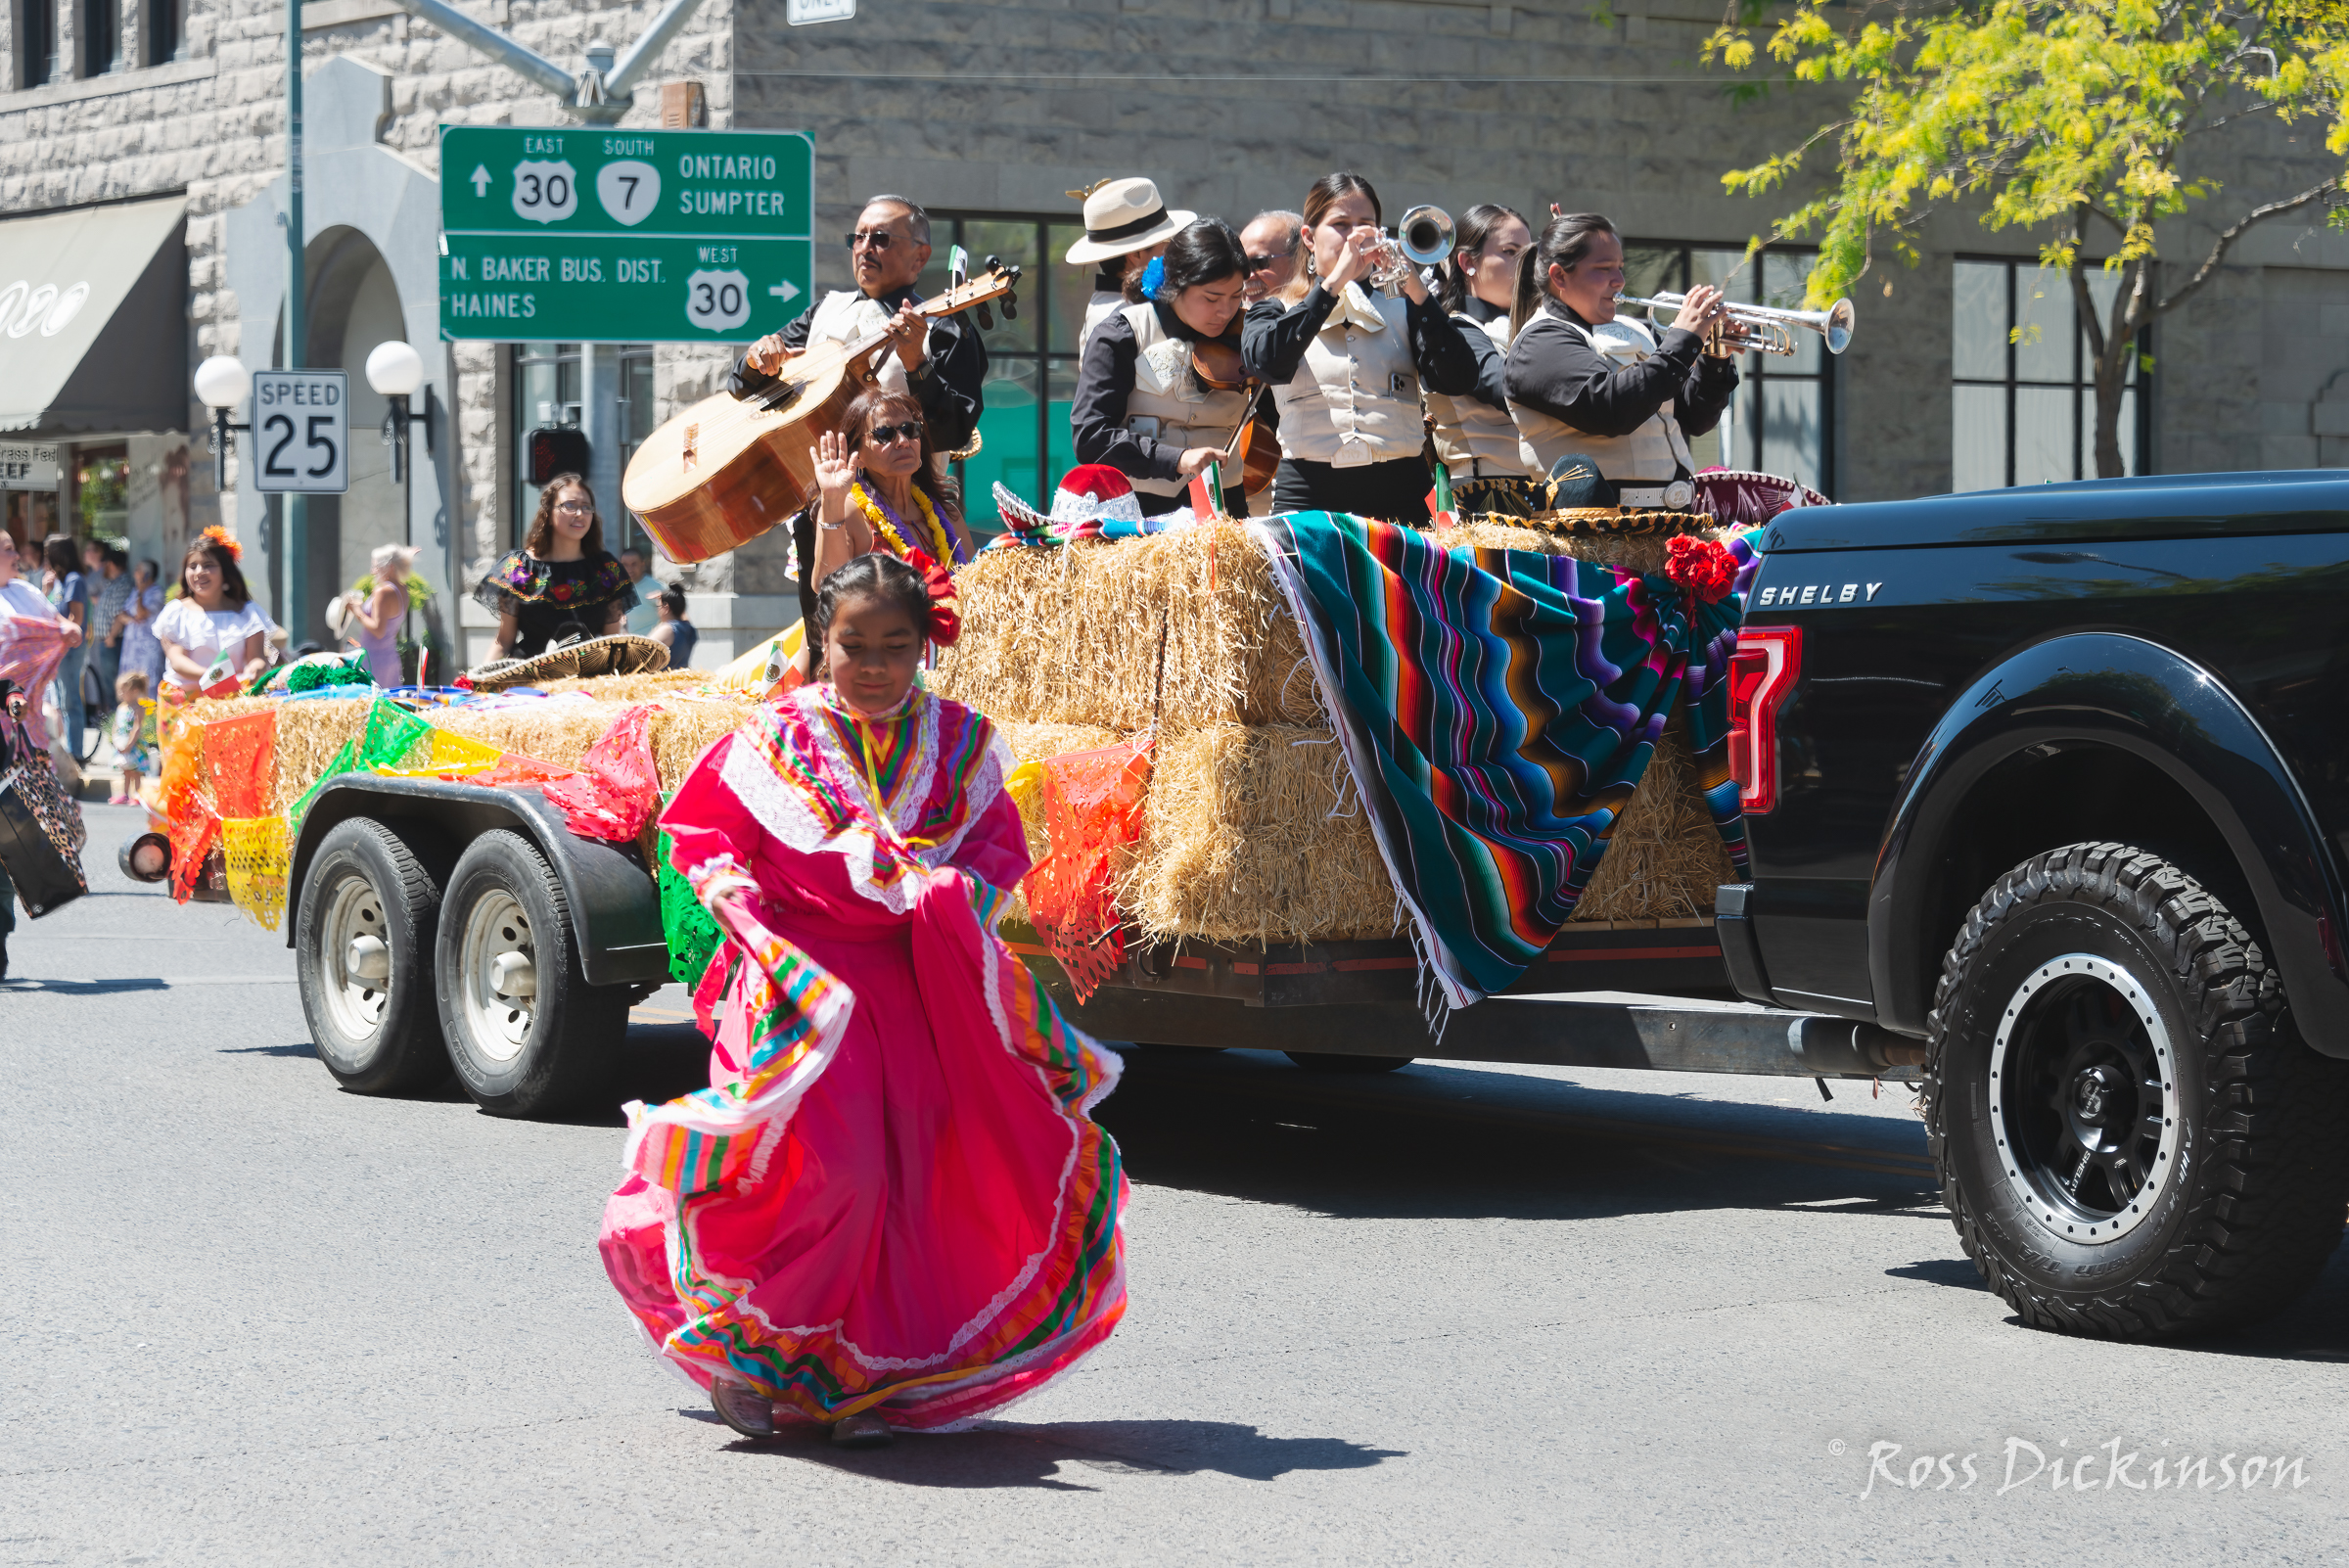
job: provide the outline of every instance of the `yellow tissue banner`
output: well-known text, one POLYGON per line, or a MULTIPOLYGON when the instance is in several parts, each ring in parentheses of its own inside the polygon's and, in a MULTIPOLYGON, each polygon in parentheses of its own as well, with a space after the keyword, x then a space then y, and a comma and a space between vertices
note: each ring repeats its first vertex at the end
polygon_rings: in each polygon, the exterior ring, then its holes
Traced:
POLYGON ((411 751, 398 767, 379 766, 377 771, 387 776, 401 777, 436 777, 478 773, 493 768, 505 755, 500 749, 476 740, 435 727, 423 748, 411 751))
POLYGON ((268 931, 277 931, 288 899, 291 848, 288 820, 284 816, 272 815, 225 820, 220 824, 229 893, 236 905, 268 931))
POLYGON ((805 641, 804 623, 796 623, 711 674, 712 684, 721 689, 763 695, 797 660, 805 641))

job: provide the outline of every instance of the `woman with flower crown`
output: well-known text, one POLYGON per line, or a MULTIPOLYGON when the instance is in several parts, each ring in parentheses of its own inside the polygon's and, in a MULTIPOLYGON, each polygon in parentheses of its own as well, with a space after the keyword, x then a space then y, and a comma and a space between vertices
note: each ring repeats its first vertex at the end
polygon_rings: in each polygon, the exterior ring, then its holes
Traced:
POLYGON ((625 1181, 608 1204, 600 1245, 610 1277, 664 1358, 709 1392, 719 1416, 747 1438, 824 1429, 843 1447, 886 1443, 894 1430, 950 1430, 1040 1388, 1109 1337, 1126 1308, 1121 1219, 1127 1191, 1116 1145, 1087 1114, 1117 1082, 1120 1060, 1071 1026, 995 934, 995 920, 1030 862, 1019 815, 1003 785, 1013 760, 986 717, 914 683, 925 643, 950 643, 958 626, 917 572, 886 551, 861 554, 824 579, 808 627, 824 678, 776 700, 704 755, 662 816, 672 869, 691 884, 718 934, 694 999, 714 1045, 710 1088, 654 1109, 630 1105, 625 1181))
POLYGON ((207 674, 213 682, 227 677, 246 683, 267 666, 270 622, 254 603, 241 572, 242 546, 217 526, 204 530, 184 556, 178 588, 156 618, 154 633, 164 653, 163 694, 169 699, 182 699, 206 687, 207 674))

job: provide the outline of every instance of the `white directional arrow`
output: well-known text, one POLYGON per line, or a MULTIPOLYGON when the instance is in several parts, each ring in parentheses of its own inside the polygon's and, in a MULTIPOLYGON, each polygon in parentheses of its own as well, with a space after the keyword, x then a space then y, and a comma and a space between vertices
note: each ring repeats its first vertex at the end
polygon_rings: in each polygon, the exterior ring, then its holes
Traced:
POLYGON ((477 198, 484 198, 491 178, 484 165, 477 165, 477 169, 469 177, 469 182, 475 186, 477 198))
POLYGON ((790 281, 784 280, 768 288, 766 292, 771 296, 787 302, 796 298, 802 291, 790 281))

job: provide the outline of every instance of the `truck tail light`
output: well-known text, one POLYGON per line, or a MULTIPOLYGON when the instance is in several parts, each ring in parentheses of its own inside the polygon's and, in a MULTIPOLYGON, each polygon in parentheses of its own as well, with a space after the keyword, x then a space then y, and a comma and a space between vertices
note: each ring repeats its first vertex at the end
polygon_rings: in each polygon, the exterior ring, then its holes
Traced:
POLYGON ((1801 664, 1801 629, 1797 626, 1748 626, 1739 627, 1736 646, 1729 660, 1729 754, 1731 774, 1739 786, 1741 807, 1747 814, 1767 814, 1777 803, 1777 717, 1779 709, 1798 681, 1801 664))

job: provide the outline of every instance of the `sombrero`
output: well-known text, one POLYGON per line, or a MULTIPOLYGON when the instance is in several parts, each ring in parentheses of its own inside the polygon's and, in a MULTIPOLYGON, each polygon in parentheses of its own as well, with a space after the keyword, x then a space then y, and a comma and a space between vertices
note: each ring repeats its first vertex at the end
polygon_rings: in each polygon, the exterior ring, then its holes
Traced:
POLYGON ((467 672, 467 682, 477 691, 495 691, 550 679, 653 673, 668 669, 670 651, 663 644, 648 637, 623 634, 558 644, 537 655, 489 663, 467 672))
POLYGON ((1143 515, 1129 480, 1122 471, 1105 464, 1086 464, 1070 469, 1059 482, 1049 514, 1039 512, 1020 499, 998 482, 992 488, 1000 519, 1014 531, 1026 534, 1068 534, 1085 525, 1113 522, 1143 523, 1143 515))

